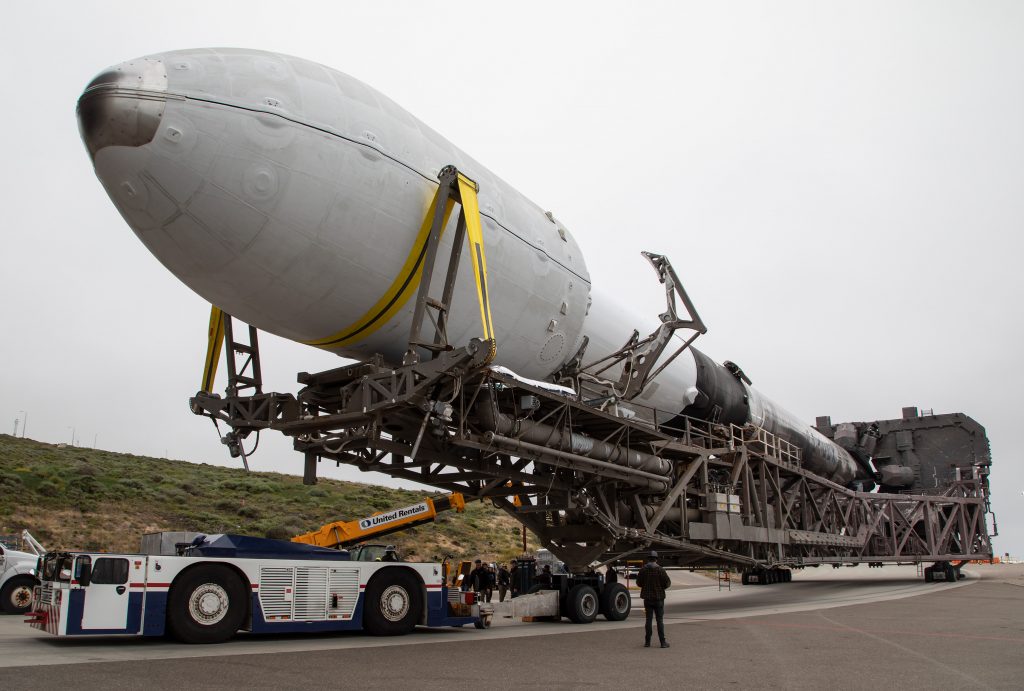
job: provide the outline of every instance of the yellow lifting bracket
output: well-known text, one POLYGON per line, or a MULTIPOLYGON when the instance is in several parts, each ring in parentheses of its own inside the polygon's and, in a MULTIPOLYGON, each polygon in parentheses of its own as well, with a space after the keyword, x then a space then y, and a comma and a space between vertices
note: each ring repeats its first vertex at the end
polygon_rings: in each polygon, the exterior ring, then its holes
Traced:
POLYGON ((487 285, 487 274, 483 235, 477 194, 479 187, 476 182, 459 171, 453 166, 446 166, 439 173, 440 184, 428 211, 428 217, 424 223, 431 222, 431 228, 424 254, 422 274, 410 332, 409 347, 406 356, 407 364, 418 360, 415 348, 424 348, 435 353, 453 348, 448 342, 447 325, 464 237, 468 243, 479 303, 483 340, 488 350, 487 362, 491 361, 497 351, 487 285), (430 296, 430 286, 438 245, 448 217, 456 202, 461 206, 445 283, 440 300, 430 296), (424 317, 429 315, 435 327, 432 340, 426 340, 422 334, 424 317), (429 313, 428 309, 435 309, 436 317, 429 313))
POLYGON ((208 345, 200 391, 208 393, 212 392, 225 336, 225 313, 216 306, 212 306, 208 334, 208 345))
POLYGON ((472 259, 482 323, 484 340, 494 340, 494 333, 487 289, 487 275, 483 236, 477 194, 479 188, 476 182, 458 172, 458 183, 472 259))

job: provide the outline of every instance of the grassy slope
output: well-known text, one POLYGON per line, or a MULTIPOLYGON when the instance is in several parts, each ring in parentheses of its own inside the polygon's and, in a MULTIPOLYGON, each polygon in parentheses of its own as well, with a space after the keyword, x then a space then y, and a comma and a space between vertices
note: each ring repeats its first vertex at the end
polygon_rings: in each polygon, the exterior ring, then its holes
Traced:
MULTIPOLYGON (((414 503, 424 496, 415 492, 325 479, 313 487, 304 486, 299 477, 274 473, 247 473, 237 469, 79 448, 59 448, 50 444, 0 434, 0 534, 15 533, 26 527, 49 549, 78 549, 137 552, 141 534, 166 530, 240 533, 260 536, 285 537, 308 531, 333 520, 347 520, 414 503)), ((443 513, 436 522, 380 539, 396 546, 405 558, 425 560, 440 559, 445 553, 460 558, 508 559, 521 551, 519 524, 490 505, 472 503, 463 514, 443 513)))

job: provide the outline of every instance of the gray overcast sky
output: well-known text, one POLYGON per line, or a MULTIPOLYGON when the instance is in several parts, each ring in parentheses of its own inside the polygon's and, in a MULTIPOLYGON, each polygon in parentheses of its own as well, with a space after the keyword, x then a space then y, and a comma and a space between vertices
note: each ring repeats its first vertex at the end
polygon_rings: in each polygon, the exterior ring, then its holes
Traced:
MULTIPOLYGON (((746 3, 601 3, 478 3, 456 12, 430 3, 213 3, 10 3, 0 25, 3 224, 0 257, 0 421, 8 432, 27 409, 29 436, 50 442, 70 441, 73 427, 81 445, 230 465, 209 422, 190 415, 186 400, 197 389, 209 307, 151 257, 122 220, 96 180, 76 130, 75 100, 91 78, 108 65, 164 50, 205 46, 250 47, 297 55, 349 73, 391 97, 569 225, 584 251, 594 281, 654 314, 662 308, 659 287, 640 250, 663 252, 671 258, 711 330, 699 343, 712 357, 739 362, 758 388, 809 422, 822 413, 838 421, 897 417, 905 404, 968 414, 986 426, 992 443, 994 503, 1002 532, 995 549, 1024 556, 1024 480, 1019 443, 1024 281, 1019 265, 1024 241, 1024 4, 1014 2, 746 3)), ((262 342, 269 389, 293 391, 295 372, 337 366, 333 356, 267 336, 262 342)), ((299 473, 302 460, 283 439, 265 436, 253 467, 299 473)), ((391 484, 390 479, 345 468, 332 476, 391 484)))

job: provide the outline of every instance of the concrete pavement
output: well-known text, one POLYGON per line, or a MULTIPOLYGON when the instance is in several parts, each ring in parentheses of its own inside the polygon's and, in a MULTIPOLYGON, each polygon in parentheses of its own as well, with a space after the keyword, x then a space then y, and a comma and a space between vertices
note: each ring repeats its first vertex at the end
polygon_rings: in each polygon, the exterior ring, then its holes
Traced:
POLYGON ((163 641, 114 640, 96 641, 25 637, 0 619, 0 664, 19 665, 0 669, 0 688, 37 688, 68 684, 77 688, 270 687, 358 685, 377 688, 408 684, 429 688, 480 682, 492 687, 610 686, 637 685, 660 687, 691 685, 703 688, 747 686, 799 688, 857 688, 897 683, 904 688, 1019 688, 1024 677, 1024 588, 1024 569, 1009 567, 971 567, 982 578, 956 584, 925 584, 898 569, 805 570, 790 584, 741 587, 719 593, 716 585, 674 590, 666 609, 671 649, 642 649, 641 612, 618 624, 604 622, 586 626, 498 622, 489 630, 424 631, 399 639, 376 639, 359 635, 266 638, 249 636, 221 646, 184 646, 163 641))

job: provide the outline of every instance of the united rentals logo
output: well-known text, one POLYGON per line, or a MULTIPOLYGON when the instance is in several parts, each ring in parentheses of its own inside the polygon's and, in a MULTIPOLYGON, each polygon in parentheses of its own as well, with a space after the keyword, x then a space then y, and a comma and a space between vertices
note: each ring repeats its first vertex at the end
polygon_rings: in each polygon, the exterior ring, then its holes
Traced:
POLYGON ((430 507, 425 503, 418 504, 365 518, 359 521, 359 527, 364 530, 428 512, 430 507))

